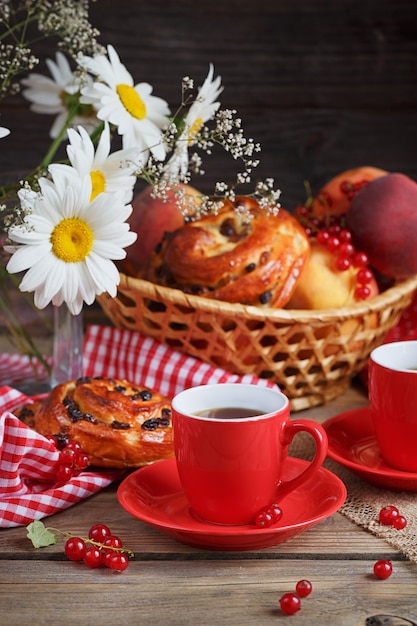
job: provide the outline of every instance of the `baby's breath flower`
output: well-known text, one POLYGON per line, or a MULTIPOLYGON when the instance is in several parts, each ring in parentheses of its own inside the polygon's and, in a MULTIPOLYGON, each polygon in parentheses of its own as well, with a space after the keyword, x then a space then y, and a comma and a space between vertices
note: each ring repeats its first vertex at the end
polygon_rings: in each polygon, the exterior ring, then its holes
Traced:
POLYGON ((90 24, 88 17, 89 0, 27 0, 20 2, 7 1, 3 0, 0 4, 0 22, 2 26, 0 34, 0 98, 19 92, 20 85, 15 79, 20 75, 33 69, 39 62, 38 57, 31 51, 35 40, 28 39, 28 26, 35 23, 42 38, 53 36, 59 36, 58 46, 75 59, 79 54, 96 54, 103 49, 97 42, 99 31, 90 24))
POLYGON ((188 76, 184 76, 182 80, 182 91, 185 92, 194 88, 194 83, 193 79, 188 76))
MULTIPOLYGON (((214 70, 212 63, 209 68, 209 72, 203 84, 200 88, 195 99, 186 114, 182 123, 182 130, 175 143, 172 156, 169 159, 164 169, 164 175, 169 180, 179 180, 183 181, 187 180, 187 175, 189 164, 189 157, 188 150, 190 146, 199 143, 200 132, 206 122, 211 119, 220 106, 220 102, 215 101, 222 91, 220 76, 213 80, 214 70)), ((204 149, 208 152, 209 147, 207 144, 204 149)), ((193 166, 197 163, 194 159, 193 166)))
MULTIPOLYGON (((22 72, 31 72, 21 82, 32 111, 56 115, 51 131, 52 142, 44 158, 27 180, 0 187, 0 219, 14 245, 0 245, 0 254, 4 262, 11 255, 7 268, 10 273, 26 272, 20 287, 22 291, 34 292, 35 305, 41 308, 51 301, 58 306, 65 301, 74 314, 80 310, 83 302, 92 303, 96 295, 105 291, 115 296, 119 273, 113 261, 124 257, 124 250, 135 238, 126 221, 131 211, 130 203, 136 177, 153 186, 153 194, 165 200, 171 199, 173 192, 180 212, 191 219, 222 210, 226 200, 234 203, 239 214, 246 214, 244 205, 236 202, 238 195, 248 195, 256 199, 263 210, 275 214, 279 209, 280 191, 275 189, 273 178, 257 181, 251 193, 245 190, 252 182, 253 173, 259 164, 260 145, 244 133, 242 121, 235 109, 221 109, 219 97, 223 90, 220 77, 215 77, 212 63, 203 83, 194 96, 194 80, 186 75, 181 81, 181 103, 173 115, 164 100, 154 95, 152 86, 143 82, 136 83, 112 46, 105 48, 97 43, 98 32, 88 21, 89 0, 0 0, 0 21, 4 30, 0 34, 0 97, 19 92, 20 86, 16 79, 22 72), (184 187, 191 182, 193 175, 205 175, 204 159, 215 154, 217 149, 223 150, 236 162, 234 181, 217 181, 213 194, 188 194, 184 187), (46 60, 51 78, 32 72, 38 61, 26 36, 35 24, 42 37, 59 36, 55 60, 46 60), (61 141, 68 139, 66 163, 52 163, 61 141), (120 136, 123 150, 111 151, 113 129, 120 136), (77 63, 74 71, 62 50, 77 63), (3 200, 16 199, 13 208, 3 200)), ((0 126, 0 139, 9 134, 8 128, 0 126)))
POLYGON ((99 31, 90 24, 88 16, 89 0, 55 0, 52 2, 46 0, 38 3, 40 9, 38 19, 38 26, 39 30, 47 35, 59 35, 61 39, 59 46, 67 52, 76 60, 79 54, 92 55, 99 54, 104 52, 104 48, 98 44, 97 38, 100 34, 99 31))

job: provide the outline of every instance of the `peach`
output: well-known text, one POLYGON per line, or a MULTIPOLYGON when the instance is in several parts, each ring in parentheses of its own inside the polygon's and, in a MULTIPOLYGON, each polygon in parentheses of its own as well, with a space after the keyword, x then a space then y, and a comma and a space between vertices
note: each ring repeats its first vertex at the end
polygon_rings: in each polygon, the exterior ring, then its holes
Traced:
MULTIPOLYGON (((356 275, 358 270, 352 267, 344 271, 340 271, 335 268, 335 255, 324 246, 312 239, 310 257, 303 269, 294 293, 286 308, 301 309, 312 309, 337 308, 349 305, 356 301, 354 295, 356 284, 356 275)), ((374 278, 369 285, 371 292, 371 296, 378 294, 378 287, 374 278)))
POLYGON ((323 186, 317 195, 313 200, 310 209, 313 216, 322 217, 328 214, 339 216, 346 213, 351 201, 357 192, 371 181, 389 173, 385 170, 371 166, 361 166, 344 171, 333 178, 323 186))
POLYGON ((366 253, 372 266, 384 275, 396 278, 403 278, 417 274, 417 183, 406 175, 399 173, 390 174, 372 181, 355 196, 346 214, 347 227, 352 231, 353 242, 356 248, 366 253))
POLYGON ((162 240, 164 232, 173 231, 182 226, 184 222, 184 217, 181 211, 182 205, 190 208, 190 212, 201 194, 194 188, 188 185, 180 184, 167 191, 167 200, 153 196, 153 186, 146 186, 132 201, 133 211, 129 219, 130 227, 138 235, 135 243, 127 249, 127 256, 122 266, 129 274, 142 275, 146 268, 155 246, 162 240), (185 191, 184 203, 178 194, 178 190, 185 191))

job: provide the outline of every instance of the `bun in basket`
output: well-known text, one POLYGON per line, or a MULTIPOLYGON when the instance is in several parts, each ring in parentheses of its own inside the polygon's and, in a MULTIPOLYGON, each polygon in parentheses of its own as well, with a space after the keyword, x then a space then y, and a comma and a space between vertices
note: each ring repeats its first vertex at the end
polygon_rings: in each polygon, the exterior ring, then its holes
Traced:
POLYGON ((219 213, 209 215, 188 223, 173 232, 166 234, 154 253, 146 278, 154 283, 180 289, 184 292, 233 303, 282 307, 289 301, 301 271, 309 255, 310 247, 308 238, 302 226, 285 209, 280 209, 277 215, 269 214, 253 199, 245 197, 237 199, 235 203, 225 202, 219 213))
POLYGON ((124 380, 97 377, 93 378, 86 377, 56 386, 44 400, 23 407, 16 413, 22 421, 39 433, 47 437, 54 437, 60 447, 73 440, 78 441, 92 466, 117 468, 138 467, 174 456, 170 400, 156 392, 124 380))

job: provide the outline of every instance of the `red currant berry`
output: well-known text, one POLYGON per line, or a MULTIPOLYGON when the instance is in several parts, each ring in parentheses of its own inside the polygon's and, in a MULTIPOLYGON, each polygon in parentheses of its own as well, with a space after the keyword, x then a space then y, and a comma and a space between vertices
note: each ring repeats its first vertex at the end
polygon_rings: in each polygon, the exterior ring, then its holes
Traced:
POLYGON ((102 543, 103 543, 104 549, 108 547, 109 548, 122 548, 123 546, 121 539, 119 537, 112 535, 106 537, 102 543))
POLYGON ((92 546, 88 546, 90 547, 86 547, 85 552, 83 558, 84 563, 90 568, 94 568, 98 567, 102 564, 103 560, 103 556, 101 551, 98 547, 92 546))
POLYGON ((331 196, 326 190, 322 191, 324 190, 320 191, 319 198, 318 198, 321 204, 328 208, 333 204, 333 200, 331 196))
POLYGON ((317 233, 317 242, 323 245, 326 245, 330 236, 328 231, 326 230, 322 230, 317 233))
POLYGON ((370 296, 371 292, 370 288, 365 285, 360 285, 355 289, 355 293, 354 294, 356 299, 359 300, 364 300, 368 298, 370 296))
POLYGON ((256 516, 255 521, 255 525, 261 528, 266 528, 270 527, 273 522, 273 518, 271 514, 272 513, 267 512, 268 511, 262 511, 256 516))
POLYGON ((352 232, 347 229, 341 229, 340 234, 339 232, 339 237, 342 242, 350 243, 352 239, 352 232))
POLYGON ((81 452, 82 448, 81 449, 81 444, 75 440, 72 440, 74 441, 70 441, 65 447, 64 450, 73 450, 76 452, 81 452))
POLYGON ((296 593, 301 597, 307 597, 312 591, 312 584, 309 580, 303 579, 299 581, 298 581, 296 585, 296 593))
POLYGON ((399 515, 395 517, 394 518, 392 524, 393 527, 398 530, 401 530, 405 528, 407 524, 407 520, 404 515, 399 515))
POLYGON ((364 266, 368 265, 369 261, 368 256, 363 252, 356 252, 353 257, 353 265, 356 267, 364 267, 364 266))
POLYGON ((379 513, 379 522, 384 525, 392 525, 395 518, 399 516, 399 512, 398 508, 392 505, 389 505, 382 507, 379 513))
POLYGON ((305 205, 300 205, 296 208, 295 212, 297 216, 301 216, 305 217, 308 216, 309 210, 305 205))
POLYGON ((89 459, 87 455, 83 453, 78 453, 74 461, 74 465, 73 466, 75 475, 79 475, 82 471, 82 470, 87 468, 89 464, 89 459))
POLYGON ((73 470, 71 466, 67 465, 58 465, 55 472, 56 480, 58 485, 61 486, 65 484, 72 478, 73 474, 73 470))
POLYGON ((362 180, 357 182, 355 186, 355 187, 358 191, 367 185, 369 181, 365 179, 362 180))
POLYGON ((272 504, 269 508, 268 506, 267 512, 272 518, 272 523, 274 524, 278 522, 282 517, 283 513, 281 508, 276 504, 272 504))
POLYGON ((348 180, 345 180, 341 182, 339 187, 341 192, 347 195, 351 193, 353 189, 352 183, 348 180))
POLYGON ((75 561, 79 561, 83 560, 84 555, 86 547, 85 548, 85 543, 81 538, 75 537, 70 537, 66 542, 64 547, 64 551, 67 557, 71 560, 75 561))
POLYGON ((371 270, 365 267, 363 267, 359 269, 357 273, 356 278, 357 283, 363 284, 365 285, 370 283, 373 277, 371 270))
POLYGON ((338 224, 337 222, 330 225, 328 230, 329 230, 330 235, 336 235, 340 242, 340 238, 339 236, 342 229, 341 228, 340 224, 338 224))
POLYGON ((340 256, 336 261, 336 268, 340 271, 345 271, 349 269, 351 265, 351 262, 349 258, 345 256, 340 256))
POLYGON ((327 247, 331 250, 333 251, 338 249, 340 245, 340 240, 337 236, 331 235, 330 235, 328 240, 327 243, 327 247))
POLYGON ((287 614, 295 614, 301 608, 301 604, 300 597, 296 593, 292 592, 286 592, 280 599, 280 606, 282 611, 287 614))
POLYGON ((128 557, 123 553, 107 553, 105 560, 105 565, 111 569, 117 571, 124 571, 128 567, 129 561, 128 557))
POLYGON ((91 527, 88 534, 88 538, 92 540, 97 542, 102 543, 106 538, 111 536, 111 531, 106 525, 102 524, 96 524, 91 527))
POLYGON ((381 579, 385 579, 392 575, 392 570, 393 570, 391 561, 387 560, 379 560, 374 564, 374 568, 373 568, 375 576, 376 576, 381 579))
POLYGON ((108 562, 112 556, 115 552, 111 550, 107 549, 108 550, 103 550, 102 553, 103 564, 107 567, 109 567, 108 562))
POLYGON ((350 257, 354 256, 355 250, 354 246, 350 243, 346 242, 342 242, 340 246, 338 251, 341 256, 350 257))
POLYGON ((59 462, 60 463, 64 465, 73 465, 74 462, 76 457, 76 451, 67 447, 60 451, 59 462))
POLYGON ((312 216, 314 217, 311 217, 310 222, 311 226, 315 228, 316 230, 321 228, 322 224, 322 220, 321 222, 320 218, 316 217, 312 216))

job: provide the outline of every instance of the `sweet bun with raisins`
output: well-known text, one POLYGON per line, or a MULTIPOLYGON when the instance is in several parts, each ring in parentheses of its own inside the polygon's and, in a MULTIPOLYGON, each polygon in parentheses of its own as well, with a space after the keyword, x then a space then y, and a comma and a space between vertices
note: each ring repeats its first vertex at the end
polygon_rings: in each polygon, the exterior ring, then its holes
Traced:
POLYGON ((187 293, 229 302, 260 306, 283 307, 291 298, 302 269, 309 255, 310 245, 305 231, 296 219, 281 207, 277 214, 267 212, 252 198, 242 197, 233 202, 225 201, 218 213, 205 216, 188 223, 173 232, 167 233, 153 254, 146 278, 152 282, 181 290, 187 293))
POLYGON ((78 441, 92 466, 114 468, 134 468, 174 456, 171 413, 171 403, 169 399, 145 387, 131 383, 126 380, 100 377, 92 378, 87 377, 58 385, 41 401, 26 405, 15 412, 22 421, 37 432, 47 437, 53 437, 60 448, 72 440, 78 441))

